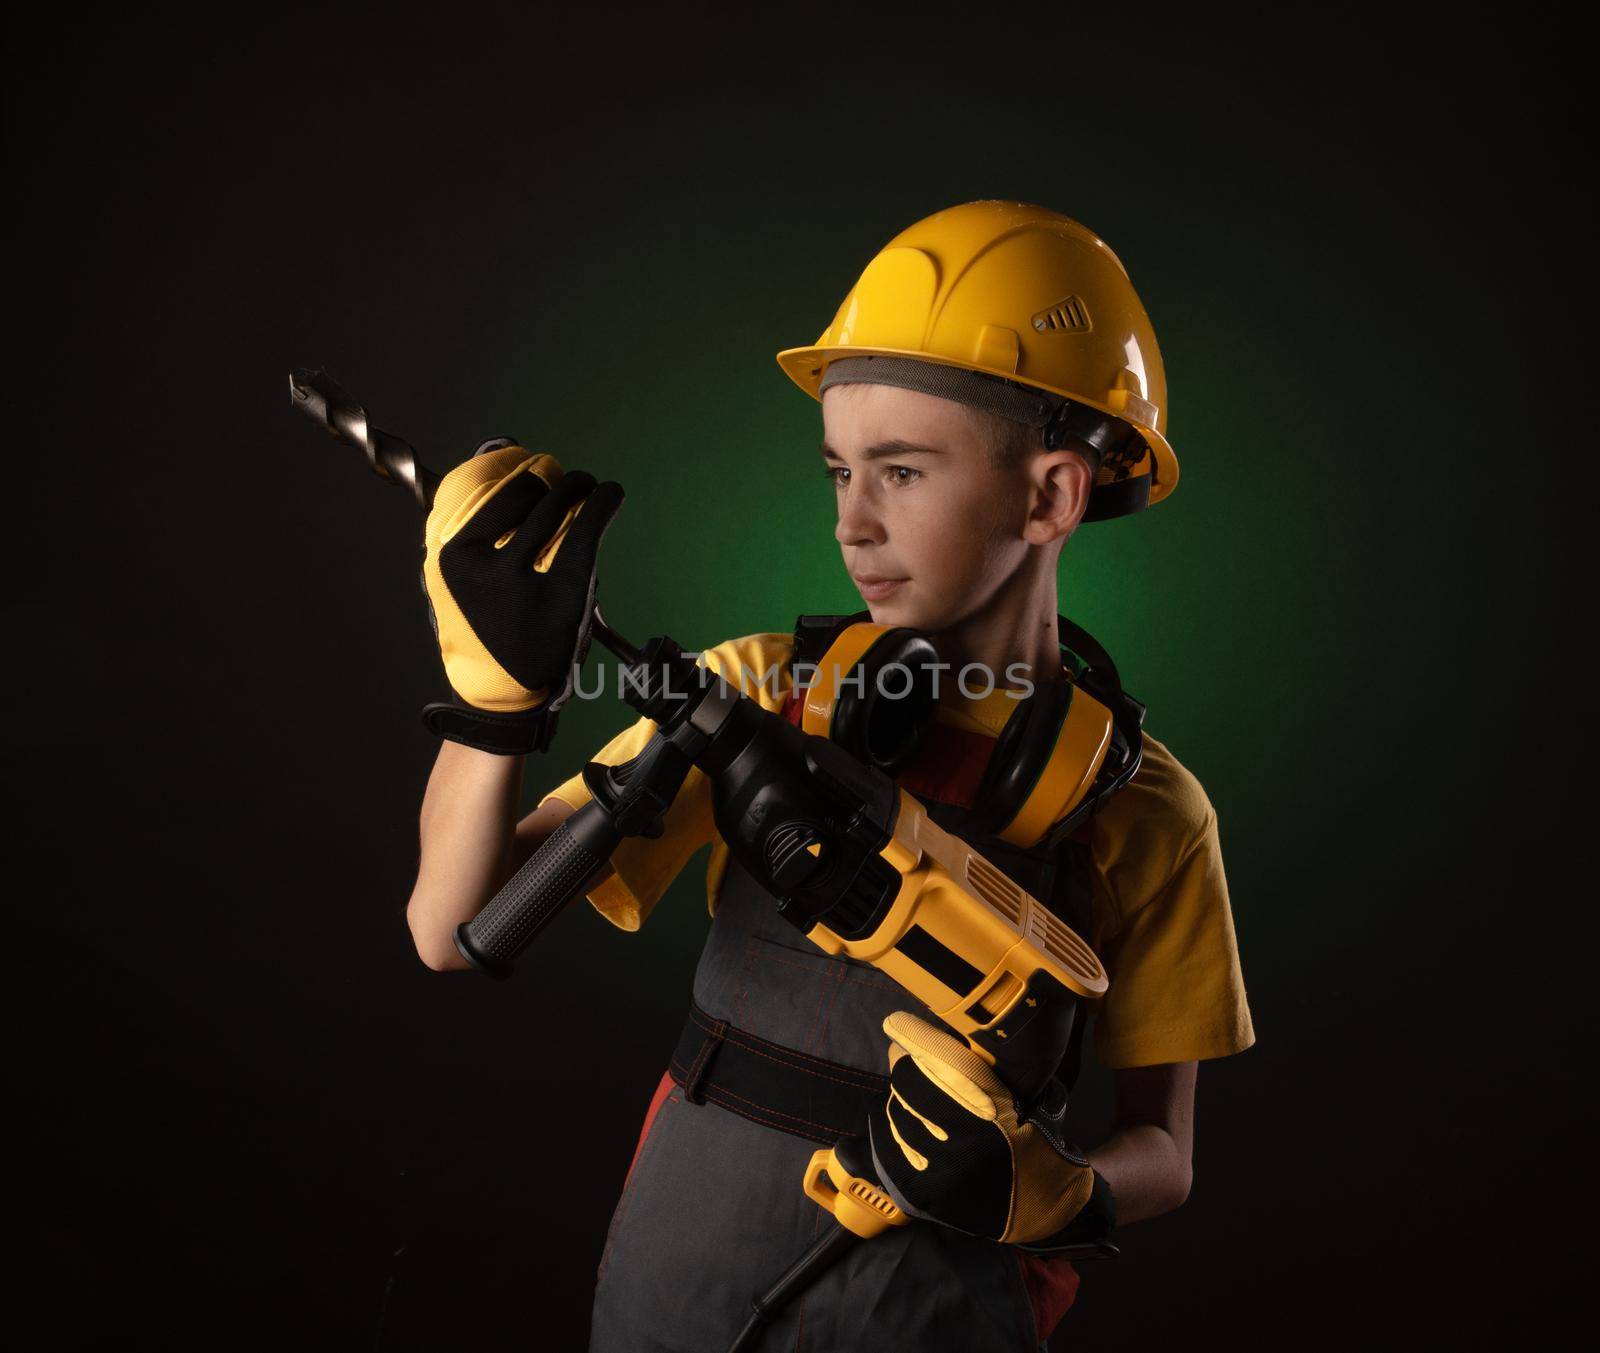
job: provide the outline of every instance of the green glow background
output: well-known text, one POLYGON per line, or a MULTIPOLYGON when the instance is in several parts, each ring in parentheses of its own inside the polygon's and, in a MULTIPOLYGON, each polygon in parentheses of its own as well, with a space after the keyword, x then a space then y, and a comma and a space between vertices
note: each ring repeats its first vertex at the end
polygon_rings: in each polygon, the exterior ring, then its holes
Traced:
MULTIPOLYGON (((8 183, 20 359, 13 371, 8 800, 26 896, 14 909, 12 1008, 43 1199, 30 1213, 40 1307, 72 1313, 40 1346, 139 1333, 170 1347, 371 1340, 381 1299, 390 1347, 582 1346, 595 1264, 649 1095, 676 1037, 706 926, 702 853, 634 936, 585 911, 561 919, 504 986, 423 971, 400 916, 415 876, 417 805, 436 751, 416 712, 444 689, 418 590, 419 518, 286 407, 284 370, 322 363, 438 469, 504 432, 627 488, 600 572, 606 617, 636 641, 664 631, 694 649, 859 603, 833 541, 817 405, 788 383, 772 354, 815 338, 874 251, 910 222, 954 202, 1000 195, 1054 206, 1097 230, 1125 262, 1161 339, 1182 484, 1145 515, 1084 528, 1063 556, 1061 608, 1107 644, 1159 736, 1200 779, 1217 809, 1257 1047, 1200 1068, 1194 1191, 1182 1209, 1126 1231, 1128 1260, 1088 1279, 1055 1344, 1149 1348, 1217 1330, 1247 1346, 1517 1332, 1575 1291, 1579 1250, 1542 1242, 1576 1211, 1592 1153, 1570 1104, 1593 1033, 1569 870, 1589 840, 1564 777, 1583 762, 1587 693, 1575 691, 1593 598, 1561 552, 1583 542, 1588 371, 1575 371, 1594 212, 1566 132, 1578 120, 1559 18, 1523 11, 1038 8, 935 4, 726 11, 706 5, 263 11, 201 26, 168 11, 19 13, 8 49, 8 183)), ((528 767, 526 803, 574 772, 631 717, 614 698, 569 706, 553 753, 528 767)), ((1077 1107, 1083 1141, 1096 1142, 1112 1110, 1106 1076, 1091 1071, 1077 1107)))
MULTIPOLYGON (((710 97, 670 123, 627 121, 596 140, 580 187, 582 230, 567 211, 500 224, 490 264, 468 273, 459 329, 473 334, 435 423, 516 434, 627 488, 630 497, 606 544, 601 592, 608 618, 636 639, 664 629, 690 647, 791 624, 796 613, 858 608, 832 535, 832 499, 817 469, 820 411, 778 372, 772 353, 813 339, 871 254, 905 223, 946 204, 999 193, 1064 209, 1102 234, 1126 263, 1158 330, 1172 391, 1169 429, 1184 470, 1177 494, 1144 516, 1084 528, 1063 557, 1061 607, 1107 643, 1150 712, 1148 724, 1203 781, 1220 814, 1242 951, 1266 1062, 1313 1033, 1348 1035, 1349 1009, 1300 1005, 1312 950, 1319 968, 1374 961, 1425 914, 1445 877, 1469 900, 1483 876, 1455 851, 1467 806, 1485 794, 1489 730, 1512 717, 1506 687, 1470 676, 1489 641, 1513 644, 1547 567, 1539 540, 1504 542, 1524 529, 1547 467, 1505 460, 1505 421, 1536 395, 1536 353, 1500 341, 1530 327, 1522 294, 1475 280, 1491 229, 1434 140, 1445 126, 1343 105, 1340 141, 1311 107, 1285 109, 1283 86, 1251 88, 1162 52, 1144 75, 1161 96, 1090 116, 1116 102, 1123 74, 1115 46, 1091 38, 1073 43, 1074 99, 1049 86, 1018 89, 1001 70, 970 81, 929 79, 928 69, 951 61, 948 33, 903 32, 896 67, 874 71, 874 107, 917 110, 888 153, 846 113, 786 114, 751 88, 710 97), (1293 1036, 1274 1013, 1296 1004, 1293 1036)), ((531 767, 530 800, 624 724, 628 712, 613 702, 574 706, 549 765, 531 767)), ((651 943, 697 947, 704 921, 700 866, 690 866, 650 922, 651 943)))

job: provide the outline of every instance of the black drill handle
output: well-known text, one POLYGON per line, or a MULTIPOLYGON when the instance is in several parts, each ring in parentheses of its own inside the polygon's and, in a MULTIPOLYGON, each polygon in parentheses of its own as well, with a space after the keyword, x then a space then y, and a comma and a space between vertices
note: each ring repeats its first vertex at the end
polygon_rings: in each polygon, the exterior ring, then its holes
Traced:
POLYGON ((480 913, 469 922, 457 926, 453 936, 459 953, 475 968, 497 978, 509 977, 515 957, 569 904, 612 855, 623 836, 601 804, 592 800, 564 820, 480 913))

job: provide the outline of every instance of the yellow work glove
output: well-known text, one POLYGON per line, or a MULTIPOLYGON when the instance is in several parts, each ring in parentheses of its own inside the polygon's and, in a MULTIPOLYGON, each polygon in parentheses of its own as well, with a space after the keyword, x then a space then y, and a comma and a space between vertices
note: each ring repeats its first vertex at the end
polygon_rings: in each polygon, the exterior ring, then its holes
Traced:
POLYGON ((962 1040, 903 1010, 887 1016, 882 1027, 889 1038, 890 1092, 886 1103, 870 1115, 869 1132, 874 1163, 882 1183, 905 1212, 976 1235, 1030 1249, 1050 1250, 1099 1241, 1113 1229, 1114 1217, 1109 1187, 1059 1131, 1059 1119, 1039 1112, 1020 1119, 1014 1097, 993 1069, 962 1040))
POLYGON ((575 671, 583 661, 589 643, 600 539, 623 500, 622 488, 581 471, 564 472, 554 456, 534 453, 498 438, 446 475, 436 491, 425 531, 424 586, 447 677, 461 704, 432 704, 424 710, 424 719, 440 736, 506 755, 546 748, 553 733, 555 715, 570 695, 575 671))

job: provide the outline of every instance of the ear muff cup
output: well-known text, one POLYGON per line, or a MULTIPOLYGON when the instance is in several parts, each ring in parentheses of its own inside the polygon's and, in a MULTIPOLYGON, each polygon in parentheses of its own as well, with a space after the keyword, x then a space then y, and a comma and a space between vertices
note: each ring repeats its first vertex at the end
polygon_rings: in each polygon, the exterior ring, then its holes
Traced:
MULTIPOLYGON (((1100 644, 1074 623, 1058 615, 1058 635, 1069 680, 1040 685, 1013 712, 995 740, 967 813, 974 832, 1022 849, 1063 838, 1131 779, 1141 765, 1144 706, 1122 690, 1116 667, 1100 644)), ((872 623, 862 611, 850 616, 802 616, 796 627, 797 666, 814 672, 800 683, 802 731, 840 743, 857 760, 895 776, 912 761, 937 712, 933 678, 940 666, 936 648, 922 632, 872 623)))
POLYGON ((841 685, 832 710, 828 737, 860 760, 893 776, 913 758, 936 712, 937 702, 933 689, 938 653, 928 637, 912 629, 895 628, 885 631, 866 649, 851 676, 860 676, 841 685))
POLYGON ((1074 694, 1071 682, 1059 681, 1035 685, 1034 692, 1018 703, 995 742, 974 800, 974 809, 982 831, 998 837, 1017 817, 1040 781, 1056 750, 1074 694))

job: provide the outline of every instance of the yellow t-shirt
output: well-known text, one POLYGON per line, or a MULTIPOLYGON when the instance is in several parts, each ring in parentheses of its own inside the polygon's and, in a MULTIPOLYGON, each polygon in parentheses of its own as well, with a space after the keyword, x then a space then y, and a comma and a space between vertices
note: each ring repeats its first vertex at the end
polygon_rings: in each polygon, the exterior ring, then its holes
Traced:
MULTIPOLYGON (((1094 1038, 1098 1062, 1113 1069, 1222 1057, 1246 1049, 1255 1041, 1242 978, 1214 810, 1199 782, 1161 743, 1146 733, 1141 768, 1094 818, 1091 830, 1093 933, 1086 937, 1107 968, 1110 987, 1099 1005, 1094 1038)), ((637 930, 693 853, 710 842, 706 900, 713 913, 729 855, 712 817, 710 781, 693 767, 665 817, 660 838, 626 838, 612 857, 613 873, 588 899, 609 921, 626 930, 637 930)), ((792 633, 764 633, 731 640, 701 654, 697 660, 770 710, 781 710, 788 691, 792 633)), ((995 736, 1010 708, 1003 691, 972 701, 948 681, 941 683, 939 720, 995 736)), ((638 755, 658 729, 652 720, 641 718, 597 752, 593 760, 613 766, 638 755)), ((546 794, 578 809, 592 796, 578 775, 546 794)))

